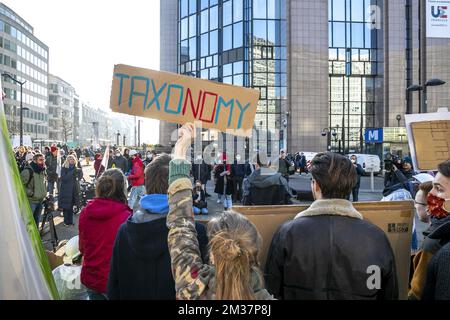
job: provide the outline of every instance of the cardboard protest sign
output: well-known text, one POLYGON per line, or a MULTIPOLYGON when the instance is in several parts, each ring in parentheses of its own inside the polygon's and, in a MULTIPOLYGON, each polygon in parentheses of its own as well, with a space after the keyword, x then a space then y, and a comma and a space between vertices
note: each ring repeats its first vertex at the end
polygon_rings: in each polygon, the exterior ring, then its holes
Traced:
MULTIPOLYGON (((377 226, 385 232, 393 250, 395 256, 397 273, 399 285, 399 295, 400 299, 407 299, 410 264, 410 253, 412 233, 412 225, 414 214, 414 207, 412 201, 394 201, 392 202, 362 202, 354 203, 354 207, 362 214, 364 218, 377 226)), ((305 210, 309 207, 305 205, 290 205, 288 206, 234 206, 233 210, 246 216, 249 220, 253 222, 261 235, 263 240, 263 244, 260 257, 261 266, 264 268, 268 252, 273 236, 281 224, 286 221, 291 220, 300 212, 305 210)), ((355 244, 356 249, 359 244, 355 244)))
POLYGON ((450 158, 450 112, 444 108, 435 113, 419 114, 405 115, 406 125, 411 153, 415 169, 419 171, 437 170, 438 164, 450 158))
POLYGON ((203 128, 214 128, 221 131, 241 136, 250 136, 254 121, 260 91, 251 89, 224 84, 171 73, 151 70, 123 65, 115 65, 114 69, 110 107, 115 112, 157 119, 182 124, 189 122, 200 121, 203 128))

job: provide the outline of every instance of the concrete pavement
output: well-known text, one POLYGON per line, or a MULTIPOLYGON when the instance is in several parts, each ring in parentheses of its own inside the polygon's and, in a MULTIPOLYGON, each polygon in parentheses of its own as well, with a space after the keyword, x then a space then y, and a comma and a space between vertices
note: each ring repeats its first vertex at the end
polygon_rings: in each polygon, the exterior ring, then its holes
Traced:
MULTIPOLYGON (((383 177, 374 177, 375 190, 373 193, 370 189, 370 177, 362 177, 361 182, 361 187, 359 196, 361 201, 379 201, 382 197, 383 181, 383 177)), ((206 188, 211 197, 207 198, 209 214, 206 216, 197 216, 196 219, 209 220, 218 216, 223 210, 223 203, 217 203, 217 194, 214 193, 214 186, 213 181, 209 180, 206 188)), ((61 216, 55 217, 54 220, 59 240, 67 240, 78 234, 78 221, 79 215, 74 215, 74 220, 75 226, 66 227, 63 223, 62 212, 61 216)), ((297 189, 308 190, 310 187, 310 175, 302 174, 303 175, 297 174, 290 176, 289 183, 292 189, 297 189)), ((95 174, 92 164, 87 167, 83 161, 82 165, 84 176, 86 180, 90 181, 89 175, 95 174)), ((427 228, 427 224, 422 223, 416 219, 416 224, 419 234, 427 228)), ((309 204, 312 202, 304 201, 300 201, 293 199, 294 204, 309 204)), ((47 250, 52 250, 51 243, 44 242, 44 245, 47 250)), ((43 236, 43 241, 48 241, 50 238, 49 232, 43 236)), ((235 203, 234 205, 239 205, 239 203, 235 203)), ((420 240, 423 237, 419 237, 420 240)))

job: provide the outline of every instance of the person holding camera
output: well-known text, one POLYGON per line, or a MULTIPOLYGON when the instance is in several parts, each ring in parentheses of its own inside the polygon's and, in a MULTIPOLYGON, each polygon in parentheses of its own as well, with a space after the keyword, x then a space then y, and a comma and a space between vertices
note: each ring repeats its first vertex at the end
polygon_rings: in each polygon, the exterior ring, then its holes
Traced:
POLYGON ((384 180, 383 201, 407 200, 412 198, 409 186, 409 181, 413 179, 414 171, 412 166, 412 162, 411 158, 407 157, 403 160, 402 159, 392 155, 388 155, 384 161, 385 165, 386 172, 384 180))

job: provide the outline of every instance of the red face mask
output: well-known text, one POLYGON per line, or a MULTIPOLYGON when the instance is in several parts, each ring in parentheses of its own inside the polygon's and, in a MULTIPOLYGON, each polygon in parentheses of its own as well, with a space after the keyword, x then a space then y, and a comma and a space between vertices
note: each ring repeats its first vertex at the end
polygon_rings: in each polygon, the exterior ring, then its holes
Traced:
POLYGON ((444 204, 446 201, 445 199, 435 196, 431 193, 428 193, 427 198, 428 210, 431 216, 441 219, 446 217, 450 215, 450 212, 444 209, 444 204))

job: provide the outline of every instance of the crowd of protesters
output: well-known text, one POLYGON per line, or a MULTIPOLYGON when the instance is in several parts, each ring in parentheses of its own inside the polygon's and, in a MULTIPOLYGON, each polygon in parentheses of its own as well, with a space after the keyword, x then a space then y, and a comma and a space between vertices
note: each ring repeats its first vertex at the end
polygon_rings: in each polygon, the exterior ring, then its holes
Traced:
MULTIPOLYGON (((80 182, 83 178, 83 168, 80 163, 83 156, 85 166, 92 165, 95 171, 95 197, 81 210, 78 225, 78 236, 67 243, 64 265, 52 271, 62 298, 99 300, 112 299, 398 299, 399 293, 395 257, 385 233, 363 218, 350 201, 357 201, 362 170, 356 156, 345 157, 334 153, 318 153, 308 166, 303 154, 290 155, 282 151, 278 160, 278 172, 273 172, 271 162, 258 154, 253 164, 241 161, 239 154, 230 159, 223 153, 214 165, 209 165, 200 157, 191 162, 185 158, 194 133, 193 125, 187 124, 180 129, 181 135, 171 155, 112 147, 110 151, 50 146, 43 150, 21 147, 15 150, 16 161, 35 222, 39 223, 44 197, 54 196, 64 217, 64 226, 74 226, 74 207, 79 206, 80 182), (249 205, 288 204, 294 195, 289 185, 289 177, 293 172, 308 173, 311 178, 311 190, 314 201, 309 208, 279 227, 270 243, 266 265, 259 264, 262 239, 253 223, 232 209, 234 204, 249 205), (194 215, 209 215, 206 184, 213 179, 218 205, 223 205, 223 212, 213 215, 206 227, 194 221, 194 215), (367 268, 376 264, 381 270, 381 287, 367 287, 367 268), (67 283, 69 278, 80 283, 71 291, 67 283), (354 243, 365 249, 355 251, 354 243)), ((422 246, 418 247, 418 235, 414 227, 411 248, 412 266, 408 299, 450 299, 450 159, 441 163, 437 172, 419 173, 413 170, 411 158, 391 159, 386 168, 382 201, 413 200, 419 220, 429 224, 422 246)))

